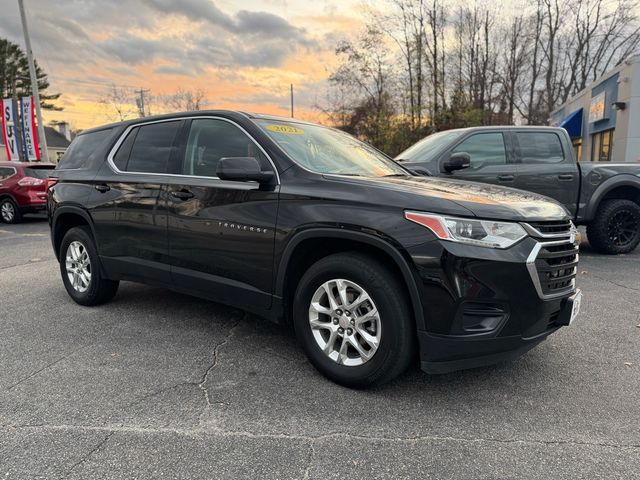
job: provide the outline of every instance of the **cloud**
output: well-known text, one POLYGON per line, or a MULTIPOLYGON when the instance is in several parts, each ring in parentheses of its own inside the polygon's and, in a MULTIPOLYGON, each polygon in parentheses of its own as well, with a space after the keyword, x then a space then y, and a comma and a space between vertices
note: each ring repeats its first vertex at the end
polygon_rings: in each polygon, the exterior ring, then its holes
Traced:
POLYGON ((147 5, 155 9, 164 13, 182 15, 193 21, 207 21, 212 24, 225 28, 233 23, 232 19, 215 6, 212 2, 200 0, 141 0, 147 5))
POLYGON ((123 62, 132 65, 149 62, 158 57, 166 58, 176 56, 181 52, 180 45, 170 38, 150 39, 140 37, 140 36, 127 34, 113 37, 98 44, 104 52, 119 59, 123 62))

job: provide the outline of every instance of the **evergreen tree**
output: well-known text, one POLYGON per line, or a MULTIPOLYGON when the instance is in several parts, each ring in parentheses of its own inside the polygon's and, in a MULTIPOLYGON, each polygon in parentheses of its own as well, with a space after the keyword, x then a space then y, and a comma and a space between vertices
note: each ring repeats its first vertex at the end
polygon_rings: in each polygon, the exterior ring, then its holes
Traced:
MULTIPOLYGON (((0 98, 17 98, 31 95, 31 87, 28 61, 26 55, 19 46, 5 39, 0 38, 0 98)), ((46 94, 45 91, 49 86, 47 75, 35 61, 36 72, 41 105, 42 108, 50 110, 62 110, 62 108, 54 105, 52 101, 58 99, 61 94, 46 94)))

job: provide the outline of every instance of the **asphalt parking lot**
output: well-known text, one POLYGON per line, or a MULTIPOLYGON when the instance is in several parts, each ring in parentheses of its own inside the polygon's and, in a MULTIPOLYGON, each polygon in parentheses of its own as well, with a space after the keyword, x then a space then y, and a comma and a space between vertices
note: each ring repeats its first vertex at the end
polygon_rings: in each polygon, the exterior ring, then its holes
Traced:
POLYGON ((32 218, 22 225, 0 225, 0 479, 191 478, 454 478, 458 479, 565 478, 640 479, 640 252, 620 257, 598 256, 583 248, 579 284, 585 295, 581 316, 573 326, 564 329, 516 362, 432 377, 414 369, 394 382, 375 390, 353 391, 329 383, 310 366, 288 331, 237 310, 157 288, 123 282, 114 302, 97 308, 78 307, 66 294, 50 247, 47 222, 32 218))

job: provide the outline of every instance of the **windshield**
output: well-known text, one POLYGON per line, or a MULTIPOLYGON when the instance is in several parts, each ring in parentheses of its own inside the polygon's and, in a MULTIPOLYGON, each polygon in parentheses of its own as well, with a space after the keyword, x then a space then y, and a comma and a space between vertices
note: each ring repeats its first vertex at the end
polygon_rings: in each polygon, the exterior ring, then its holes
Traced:
POLYGON ((380 152, 370 146, 343 132, 318 125, 301 124, 292 122, 268 120, 256 120, 257 124, 294 160, 307 169, 317 173, 322 173, 378 177, 400 175, 405 176, 411 174, 380 152))
POLYGON ((426 137, 410 147, 401 153, 396 157, 396 161, 428 162, 438 154, 452 141, 459 137, 464 132, 457 130, 451 130, 436 133, 426 137))

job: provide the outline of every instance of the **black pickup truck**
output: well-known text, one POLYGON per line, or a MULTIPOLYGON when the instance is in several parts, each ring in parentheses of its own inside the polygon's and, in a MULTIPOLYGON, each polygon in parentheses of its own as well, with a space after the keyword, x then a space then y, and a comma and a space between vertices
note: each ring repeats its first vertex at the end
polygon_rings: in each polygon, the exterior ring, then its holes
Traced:
POLYGON ((591 246, 599 252, 609 254, 627 253, 635 249, 640 242, 640 164, 597 162, 576 162, 571 141, 565 129, 549 127, 477 127, 444 131, 426 137, 397 156, 395 160, 417 173, 436 176, 503 185, 534 192, 553 198, 565 206, 576 224, 587 225, 587 233, 591 246))

